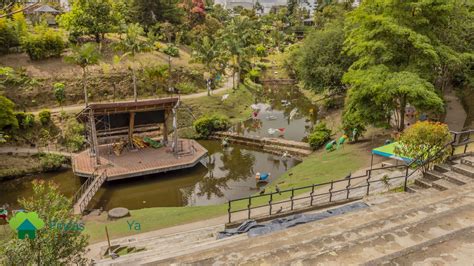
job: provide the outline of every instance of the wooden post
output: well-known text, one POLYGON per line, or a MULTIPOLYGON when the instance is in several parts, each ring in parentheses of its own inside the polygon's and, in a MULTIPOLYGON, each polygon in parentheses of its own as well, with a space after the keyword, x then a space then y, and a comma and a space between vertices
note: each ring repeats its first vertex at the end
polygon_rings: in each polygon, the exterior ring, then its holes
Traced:
POLYGON ((169 114, 169 112, 166 108, 164 111, 164 115, 163 130, 163 140, 164 144, 167 144, 168 142, 168 131, 167 122, 169 114))
POLYGON ((133 136, 134 126, 135 114, 134 112, 130 112, 129 125, 129 133, 128 131, 129 143, 130 147, 134 148, 133 147, 133 136))
POLYGON ((97 136, 95 119, 93 110, 91 109, 89 113, 89 122, 91 126, 91 130, 92 146, 91 148, 93 152, 93 155, 95 158, 96 165, 100 165, 99 148, 97 136))
POLYGON ((108 231, 107 226, 105 226, 105 230, 108 243, 108 249, 110 255, 111 252, 111 247, 109 235, 108 231))

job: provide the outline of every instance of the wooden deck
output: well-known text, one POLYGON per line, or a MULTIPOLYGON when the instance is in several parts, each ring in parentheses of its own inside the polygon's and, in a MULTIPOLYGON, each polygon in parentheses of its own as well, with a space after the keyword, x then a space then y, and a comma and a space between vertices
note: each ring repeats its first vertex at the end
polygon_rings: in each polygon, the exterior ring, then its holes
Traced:
MULTIPOLYGON (((107 181, 115 180, 134 177, 165 172, 192 167, 199 163, 201 159, 207 156, 207 150, 194 140, 180 139, 180 145, 178 147, 182 148, 180 152, 177 156, 169 150, 171 149, 166 147, 157 149, 147 148, 134 151, 124 150, 121 155, 116 156, 108 145, 100 145, 99 149, 101 169, 107 169, 107 181)), ((89 149, 80 153, 72 158, 73 170, 76 175, 86 177, 91 177, 95 169, 95 165, 89 154, 89 149)))

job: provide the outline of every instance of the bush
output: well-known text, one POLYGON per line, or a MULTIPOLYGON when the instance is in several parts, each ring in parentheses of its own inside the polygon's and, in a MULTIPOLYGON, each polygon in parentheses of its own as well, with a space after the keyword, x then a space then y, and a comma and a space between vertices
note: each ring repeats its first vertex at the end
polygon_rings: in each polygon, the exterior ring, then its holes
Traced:
POLYGON ((42 171, 49 171, 56 170, 60 168, 62 164, 66 162, 66 158, 64 156, 55 154, 43 153, 38 154, 38 155, 42 169, 42 171))
POLYGON ((44 126, 49 124, 51 120, 51 112, 49 110, 45 109, 45 110, 40 111, 38 115, 39 117, 40 123, 44 126))
POLYGON ((194 128, 198 134, 202 137, 207 137, 213 133, 213 132, 227 130, 230 126, 230 122, 228 118, 224 116, 220 115, 213 115, 209 116, 204 116, 200 118, 193 123, 194 128))
POLYGON ((23 48, 29 56, 31 60, 39 60, 51 57, 59 57, 65 48, 65 43, 60 32, 54 30, 43 26, 37 26, 32 34, 27 35, 22 42, 22 46, 23 48))
POLYGON ((17 33, 16 35, 14 24, 8 19, 6 19, 2 21, 0 19, 0 54, 5 54, 9 52, 10 48, 14 47, 19 46, 19 39, 17 33))
POLYGON ((248 73, 248 77, 254 82, 258 82, 259 79, 261 75, 261 70, 258 68, 252 68, 248 73))
POLYGON ((332 131, 331 130, 327 128, 326 123, 322 122, 320 122, 315 126, 313 131, 308 137, 308 142, 313 149, 316 149, 322 146, 329 140, 332 133, 332 131))
POLYGON ((21 129, 26 129, 32 127, 34 124, 34 115, 30 113, 18 112, 14 114, 16 115, 15 116, 21 129))
POLYGON ((177 84, 177 88, 179 89, 180 93, 185 94, 190 94, 196 92, 197 92, 198 89, 195 84, 194 84, 190 82, 181 82, 177 84))
POLYGON ((173 45, 168 45, 166 48, 162 49, 162 52, 172 57, 179 57, 179 51, 178 47, 177 47, 173 45))
POLYGON ((65 143, 69 150, 73 152, 81 150, 85 142, 84 131, 84 125, 81 124, 73 117, 67 121, 66 128, 64 133, 65 143))

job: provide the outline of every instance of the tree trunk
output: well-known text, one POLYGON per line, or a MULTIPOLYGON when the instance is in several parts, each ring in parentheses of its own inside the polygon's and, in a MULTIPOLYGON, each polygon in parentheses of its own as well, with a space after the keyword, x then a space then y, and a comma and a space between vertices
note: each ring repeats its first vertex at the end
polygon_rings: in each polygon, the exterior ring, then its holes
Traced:
POLYGON ((400 118, 399 131, 403 131, 405 126, 405 117, 406 101, 406 95, 403 95, 400 99, 400 118))
POLYGON ((96 43, 98 43, 99 44, 101 40, 100 35, 99 33, 95 33, 95 39, 96 43))
POLYGON ((136 81, 136 77, 134 69, 132 67, 132 75, 133 87, 134 97, 134 101, 137 102, 137 92, 136 81))
POLYGON ((85 99, 85 104, 87 108, 88 105, 88 95, 86 85, 86 70, 87 69, 83 68, 83 74, 82 79, 84 95, 85 99))
POLYGON ((233 69, 232 77, 233 81, 233 90, 235 90, 235 73, 236 75, 235 67, 231 68, 233 69))

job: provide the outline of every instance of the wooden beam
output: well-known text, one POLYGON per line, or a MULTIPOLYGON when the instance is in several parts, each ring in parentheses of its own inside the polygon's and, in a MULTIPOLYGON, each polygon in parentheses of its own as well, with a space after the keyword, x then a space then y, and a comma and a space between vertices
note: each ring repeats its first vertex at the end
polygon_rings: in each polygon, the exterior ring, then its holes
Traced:
POLYGON ((163 141, 166 145, 168 142, 168 130, 167 123, 169 111, 167 110, 165 110, 164 114, 163 131, 163 141))
POLYGON ((134 127, 135 113, 133 112, 130 113, 129 126, 129 130, 128 135, 130 144, 133 148, 133 135, 134 127))
POLYGON ((95 157, 95 161, 96 165, 100 165, 99 148, 97 135, 95 118, 93 110, 90 110, 89 115, 89 121, 91 129, 92 146, 91 148, 93 152, 93 156, 95 157))

